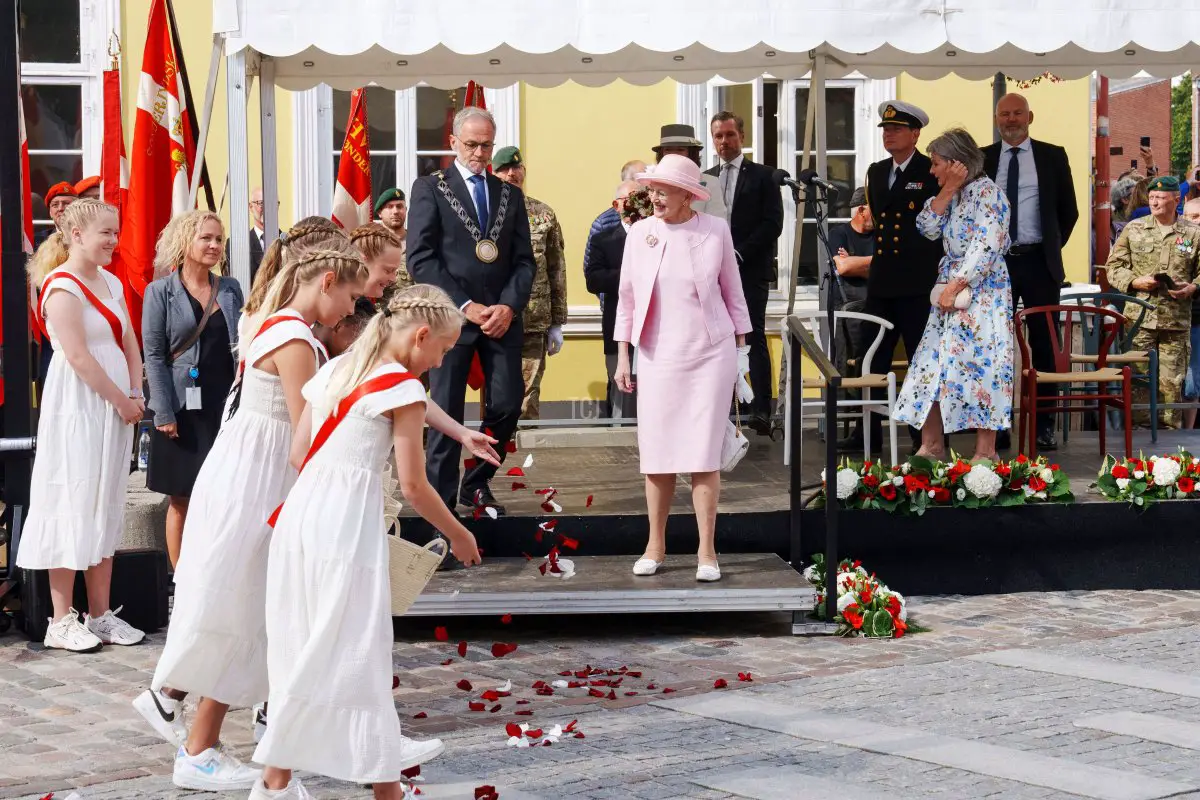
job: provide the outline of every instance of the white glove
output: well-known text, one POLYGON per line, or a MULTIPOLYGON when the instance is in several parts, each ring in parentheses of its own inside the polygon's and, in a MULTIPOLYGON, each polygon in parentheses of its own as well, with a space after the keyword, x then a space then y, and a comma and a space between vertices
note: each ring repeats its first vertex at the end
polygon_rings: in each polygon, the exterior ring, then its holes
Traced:
POLYGON ((549 328, 548 335, 548 355, 552 356, 561 351, 564 343, 564 339, 562 330, 562 326, 555 325, 549 328))
POLYGON ((738 400, 743 403, 748 403, 752 401, 754 397, 754 393, 746 377, 749 370, 749 355, 750 349, 749 344, 737 347, 737 376, 736 392, 738 400))

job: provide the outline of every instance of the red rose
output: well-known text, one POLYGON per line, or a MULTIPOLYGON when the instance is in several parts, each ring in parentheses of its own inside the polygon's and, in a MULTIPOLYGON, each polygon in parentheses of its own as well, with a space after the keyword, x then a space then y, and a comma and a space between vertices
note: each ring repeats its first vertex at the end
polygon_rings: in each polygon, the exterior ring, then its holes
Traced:
POLYGON ((842 613, 843 618, 850 624, 853 629, 857 630, 861 629, 863 622, 863 617, 859 612, 859 607, 855 604, 850 604, 842 613))
POLYGON ((1045 490, 1047 486, 1046 482, 1039 477, 1035 475, 1029 478, 1028 484, 1031 490, 1038 492, 1045 490))
POLYGON ((1050 467, 1051 470, 1056 472, 1060 470, 1060 468, 1058 464, 1051 464, 1050 467))
POLYGON ((879 491, 879 495, 885 499, 890 501, 896 498, 896 491, 895 487, 891 482, 887 482, 880 487, 879 491))
POLYGON ((997 465, 994 469, 997 475, 1006 478, 1011 475, 1011 467, 1007 464, 1002 464, 997 465))
POLYGON ((1016 463, 1023 464, 1028 463, 1028 458, 1023 454, 1019 454, 1016 459, 1016 463))
POLYGON ((901 610, 900 600, 893 595, 888 598, 886 604, 886 608, 893 618, 897 618, 901 610))
POLYGON ((1018 477, 1013 479, 1010 484, 1010 488, 1015 491, 1015 490, 1019 490, 1022 488, 1024 481, 1018 477))
POLYGON ((1112 467, 1111 474, 1114 479, 1129 478, 1130 472, 1126 466, 1121 464, 1117 464, 1112 467))
POLYGON ((1195 489, 1195 482, 1193 479, 1186 477, 1180 477, 1177 482, 1177 486, 1180 491, 1186 494, 1192 493, 1195 489))
POLYGON ((869 461, 865 461, 863 464, 863 470, 864 472, 868 470, 873 466, 873 462, 869 461))
POLYGON ((941 503, 945 503, 949 502, 951 497, 949 489, 942 487, 936 487, 932 489, 934 502, 941 503))
POLYGON ((871 489, 877 488, 880 482, 878 477, 870 474, 863 476, 862 481, 865 486, 871 489))
POLYGON ((924 491, 930 488, 929 479, 925 476, 909 475, 904 477, 905 488, 911 495, 919 491, 924 491))

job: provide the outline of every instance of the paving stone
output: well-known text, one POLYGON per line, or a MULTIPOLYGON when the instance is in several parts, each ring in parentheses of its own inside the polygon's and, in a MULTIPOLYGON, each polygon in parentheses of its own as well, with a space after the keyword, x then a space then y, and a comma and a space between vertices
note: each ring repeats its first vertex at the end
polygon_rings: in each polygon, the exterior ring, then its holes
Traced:
POLYGON ((849 782, 816 777, 797 770, 773 768, 760 768, 743 770, 718 770, 699 774, 692 778, 692 782, 710 789, 728 792, 737 796, 757 800, 827 800, 834 797, 844 800, 911 800, 908 796, 882 792, 876 787, 849 782))
POLYGON ((1132 743, 1140 739, 1163 743, 1191 750, 1200 750, 1200 724, 1171 719, 1160 714, 1149 714, 1127 711, 1093 716, 1078 720, 1073 724, 1082 728, 1092 728, 1126 736, 1111 737, 1123 739, 1121 743, 1132 743))
POLYGON ((1017 650, 1007 650, 974 655, 967 658, 999 665, 1142 688, 1200 699, 1200 677, 1117 663, 1104 659, 1072 658, 1053 653, 1030 649, 1017 650))

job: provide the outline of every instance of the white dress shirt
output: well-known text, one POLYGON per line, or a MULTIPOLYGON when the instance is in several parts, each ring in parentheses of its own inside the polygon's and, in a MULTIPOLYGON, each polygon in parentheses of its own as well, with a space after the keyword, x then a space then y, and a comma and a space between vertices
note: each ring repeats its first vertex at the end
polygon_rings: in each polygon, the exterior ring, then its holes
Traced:
POLYGON ((721 165, 719 177, 724 202, 728 216, 731 215, 737 182, 745 155, 739 154, 732 160, 721 165))
POLYGON ((890 171, 889 175, 888 186, 890 190, 893 186, 897 177, 896 172, 898 168, 901 172, 905 171, 915 155, 915 149, 904 162, 898 163, 893 160, 893 165, 890 171))
POLYGON ((1031 139, 1027 139, 1015 147, 1003 141, 995 181, 998 187, 1007 194, 1007 178, 1012 156, 1009 152, 1015 149, 1019 151, 1017 156, 1019 165, 1018 196, 1007 198, 1017 211, 1017 240, 1011 244, 1034 244, 1042 241, 1038 176, 1031 146, 1031 139))

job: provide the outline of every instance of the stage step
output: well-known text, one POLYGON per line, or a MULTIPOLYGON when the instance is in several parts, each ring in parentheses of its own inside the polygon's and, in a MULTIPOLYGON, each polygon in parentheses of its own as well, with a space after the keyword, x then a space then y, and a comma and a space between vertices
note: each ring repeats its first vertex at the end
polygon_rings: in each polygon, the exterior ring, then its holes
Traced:
POLYGON ((637 447, 637 427, 632 426, 606 426, 548 427, 524 429, 517 432, 516 437, 518 448, 523 451, 551 448, 592 448, 617 447, 637 447))
POLYGON ((721 554, 722 580, 710 584, 695 581, 695 556, 669 556, 665 566, 654 577, 635 577, 631 571, 635 556, 580 556, 571 558, 577 574, 566 580, 541 575, 537 567, 540 561, 521 558, 486 558, 483 565, 466 570, 437 573, 405 616, 452 616, 521 614, 647 613, 737 611, 791 611, 812 609, 815 594, 805 579, 775 554, 721 554))

